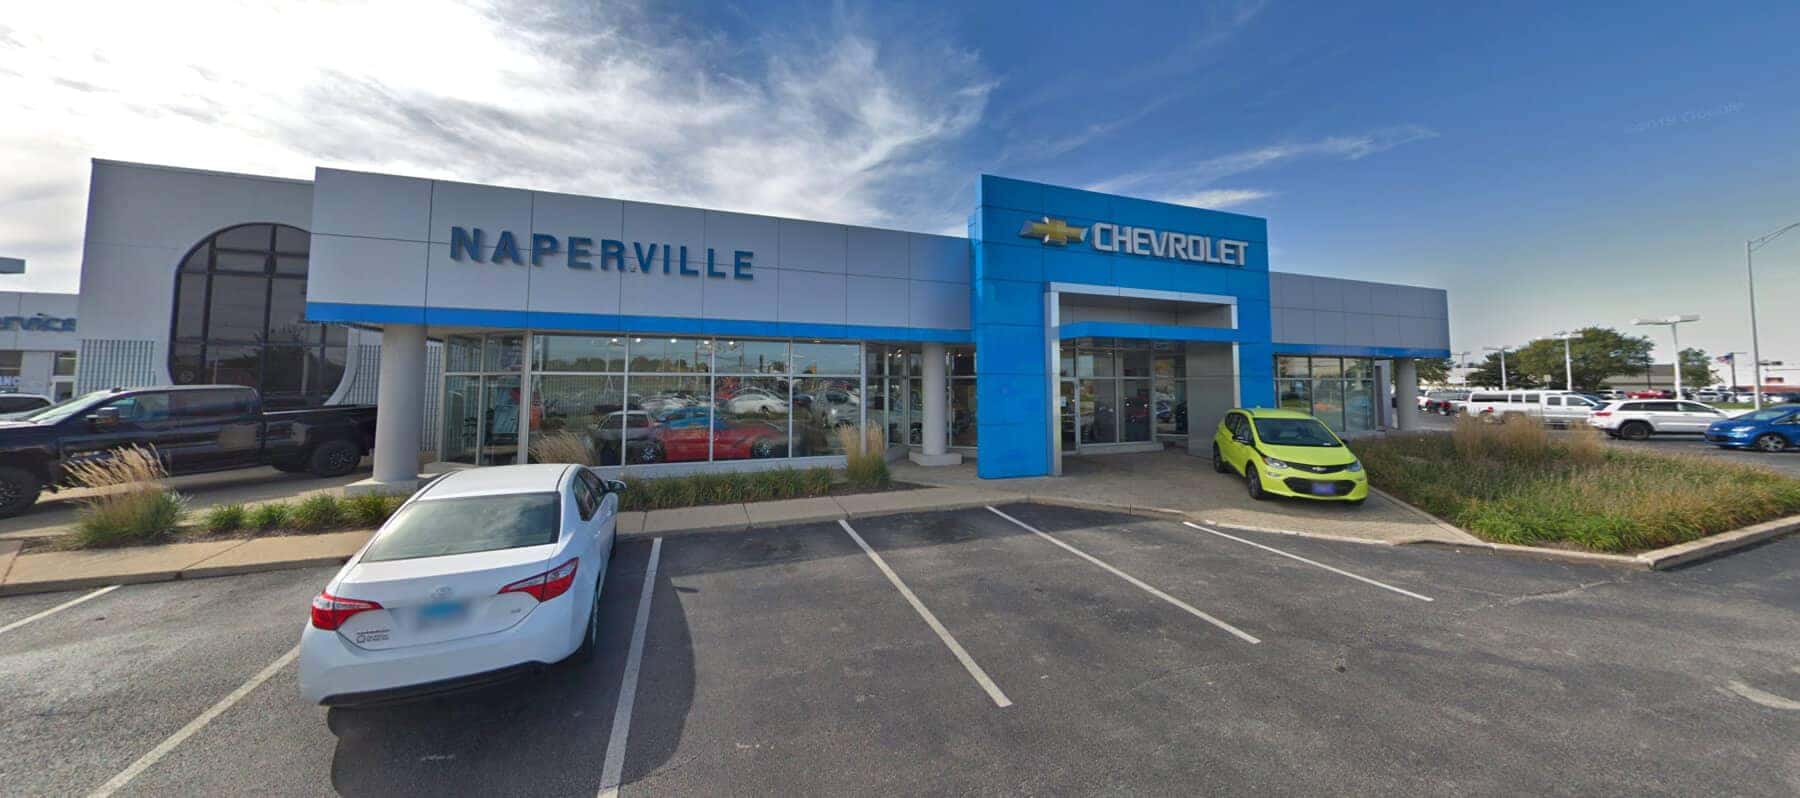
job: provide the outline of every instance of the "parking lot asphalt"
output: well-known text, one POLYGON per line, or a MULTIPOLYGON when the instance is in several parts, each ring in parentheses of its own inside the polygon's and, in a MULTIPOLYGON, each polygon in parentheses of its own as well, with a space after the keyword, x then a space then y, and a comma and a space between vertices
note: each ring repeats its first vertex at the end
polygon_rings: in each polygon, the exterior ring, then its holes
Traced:
MULTIPOLYGON (((1443 546, 1389 547, 1237 532, 1039 505, 981 508, 620 543, 602 596, 604 640, 595 660, 469 693, 395 707, 331 713, 298 699, 290 652, 328 569, 122 587, 0 633, 0 795, 85 795, 110 782, 121 795, 600 795, 612 759, 622 795, 1105 794, 1795 794, 1800 780, 1800 538, 1788 538, 1672 572, 1648 573, 1540 561, 1443 546), (636 680, 627 669, 653 549, 657 552, 636 680)), ((0 598, 0 628, 89 594, 0 598)))

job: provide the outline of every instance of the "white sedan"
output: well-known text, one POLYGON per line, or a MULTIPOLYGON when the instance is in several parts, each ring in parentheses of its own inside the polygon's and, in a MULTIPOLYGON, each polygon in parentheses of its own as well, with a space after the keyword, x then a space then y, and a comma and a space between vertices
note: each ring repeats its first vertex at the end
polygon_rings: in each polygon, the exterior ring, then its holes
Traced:
POLYGON ((311 621, 302 634, 299 661, 300 692, 306 700, 333 706, 381 703, 486 683, 593 651, 598 635, 598 603, 614 542, 620 482, 602 480, 583 466, 547 464, 493 467, 454 472, 433 482, 413 496, 334 577, 312 603, 311 621))

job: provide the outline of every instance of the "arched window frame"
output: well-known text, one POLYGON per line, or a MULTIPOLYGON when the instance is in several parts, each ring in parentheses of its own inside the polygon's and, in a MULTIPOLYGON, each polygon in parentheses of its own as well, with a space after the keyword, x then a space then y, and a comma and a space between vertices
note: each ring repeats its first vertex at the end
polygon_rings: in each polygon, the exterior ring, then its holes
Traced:
POLYGON ((304 321, 304 297, 311 235, 299 228, 278 223, 260 222, 229 226, 201 239, 176 265, 170 321, 169 374, 177 384, 223 383, 248 385, 262 391, 266 406, 274 409, 320 406, 336 391, 347 366, 347 327, 304 321), (215 293, 226 286, 248 287, 248 277, 260 280, 260 323, 249 323, 249 318, 215 319, 215 312, 220 311, 215 293), (225 352, 236 352, 228 368, 225 352))

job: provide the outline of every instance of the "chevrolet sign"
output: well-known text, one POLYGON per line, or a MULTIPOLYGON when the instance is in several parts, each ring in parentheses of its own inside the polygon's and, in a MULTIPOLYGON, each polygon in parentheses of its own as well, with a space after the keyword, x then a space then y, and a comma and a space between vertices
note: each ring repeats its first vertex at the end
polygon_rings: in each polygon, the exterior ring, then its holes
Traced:
POLYGON ((1040 220, 1026 222, 1019 234, 1023 237, 1036 239, 1047 245, 1063 246, 1071 242, 1086 242, 1096 251, 1240 267, 1245 265, 1249 241, 1218 239, 1208 236, 1156 230, 1152 228, 1127 226, 1101 222, 1085 228, 1071 226, 1065 220, 1045 217, 1040 220))

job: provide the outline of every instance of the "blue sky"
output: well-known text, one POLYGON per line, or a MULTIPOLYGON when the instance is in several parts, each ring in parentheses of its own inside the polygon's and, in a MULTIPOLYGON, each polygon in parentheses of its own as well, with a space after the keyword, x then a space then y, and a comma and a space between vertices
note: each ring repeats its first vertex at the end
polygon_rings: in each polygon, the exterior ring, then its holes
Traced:
MULTIPOLYGON (((306 177, 314 165, 347 166, 943 232, 960 229, 980 171, 1184 202, 1268 217, 1274 269, 1448 287, 1455 348, 1477 350, 1590 323, 1625 327, 1633 316, 1702 313, 1682 342, 1717 352, 1748 349, 1742 241, 1800 219, 1799 4, 1647 4, 1629 13, 1540 4, 1108 3, 898 5, 724 3, 516 5, 500 3, 316 7, 275 3, 158 15, 119 6, 111 32, 95 36, 88 14, 42 7, 0 20, 0 94, 22 98, 25 123, 1 132, 0 253, 28 256, 34 287, 73 290, 88 157, 110 157, 306 177), (234 48, 207 34, 273 26, 290 35, 234 48)), ((1800 361, 1800 230, 1759 253, 1764 357, 1800 361)))

